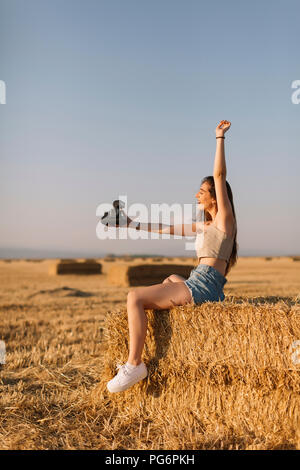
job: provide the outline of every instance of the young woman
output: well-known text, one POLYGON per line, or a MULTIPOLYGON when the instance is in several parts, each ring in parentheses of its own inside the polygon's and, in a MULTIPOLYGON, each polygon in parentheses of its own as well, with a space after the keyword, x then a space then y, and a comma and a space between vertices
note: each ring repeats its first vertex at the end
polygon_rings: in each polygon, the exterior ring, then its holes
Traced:
POLYGON ((153 230, 151 223, 140 223, 136 224, 128 217, 128 226, 141 230, 154 231, 161 233, 179 234, 185 236, 196 236, 196 248, 198 260, 198 266, 192 270, 190 276, 187 280, 175 274, 171 275, 160 284, 147 287, 141 287, 130 290, 127 299, 127 306, 130 344, 129 356, 125 365, 118 366, 119 372, 113 379, 108 382, 107 387, 110 392, 119 392, 127 389, 147 376, 147 369, 141 358, 147 331, 147 320, 145 309, 162 310, 189 303, 194 304, 200 304, 206 301, 221 301, 225 299, 223 288, 227 281, 225 277, 237 260, 237 247, 236 236, 237 232, 236 219, 231 188, 226 179, 226 168, 224 146, 225 134, 231 126, 230 121, 222 120, 216 128, 216 150, 214 166, 214 174, 203 179, 196 197, 204 207, 205 220, 202 224, 202 237, 198 237, 199 222, 169 226, 159 224, 159 229, 153 230))

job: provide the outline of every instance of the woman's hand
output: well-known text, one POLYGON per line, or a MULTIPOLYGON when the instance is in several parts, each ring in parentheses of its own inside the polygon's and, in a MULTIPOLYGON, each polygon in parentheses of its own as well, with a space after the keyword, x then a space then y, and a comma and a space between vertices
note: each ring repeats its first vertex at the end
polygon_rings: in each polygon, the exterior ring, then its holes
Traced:
POLYGON ((134 219, 131 219, 128 215, 127 218, 127 225, 125 226, 129 227, 132 223, 133 221, 134 223, 133 222, 133 226, 131 226, 131 228, 135 228, 136 227, 136 223, 135 219, 139 216, 138 215, 132 218, 134 219))
POLYGON ((226 120, 222 120, 218 125, 216 129, 216 137, 220 137, 224 136, 225 132, 227 132, 231 125, 231 123, 230 122, 226 120))
POLYGON ((129 217, 127 215, 127 225, 125 226, 129 227, 130 223, 131 224, 133 220, 129 217))

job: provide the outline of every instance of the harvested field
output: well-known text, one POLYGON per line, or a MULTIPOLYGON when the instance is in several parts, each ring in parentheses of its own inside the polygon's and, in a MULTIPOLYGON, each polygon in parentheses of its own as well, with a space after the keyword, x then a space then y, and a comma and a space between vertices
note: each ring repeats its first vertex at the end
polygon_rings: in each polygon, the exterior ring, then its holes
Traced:
MULTIPOLYGON (((128 344, 125 307, 129 288, 110 285, 107 278, 111 263, 96 259, 103 267, 102 274, 91 276, 72 274, 49 276, 49 260, 33 263, 22 260, 0 261, 0 339, 6 344, 6 361, 0 369, 1 418, 0 439, 2 449, 300 449, 299 422, 299 370, 297 350, 294 341, 300 340, 300 265, 291 258, 274 258, 270 261, 260 258, 239 258, 237 266, 229 273, 224 290, 226 299, 223 303, 209 303, 194 307, 177 307, 166 311, 148 310, 149 326, 144 357, 150 372, 148 378, 122 394, 110 395, 104 386, 115 372, 115 362, 126 359, 128 344)), ((174 264, 179 264, 178 258, 174 258, 174 264)), ((190 264, 184 259, 182 265, 190 264)))

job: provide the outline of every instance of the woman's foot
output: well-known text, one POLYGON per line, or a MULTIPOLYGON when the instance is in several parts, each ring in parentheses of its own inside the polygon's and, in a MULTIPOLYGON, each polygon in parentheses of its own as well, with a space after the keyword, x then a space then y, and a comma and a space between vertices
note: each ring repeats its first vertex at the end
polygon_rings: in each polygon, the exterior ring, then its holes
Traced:
POLYGON ((132 365, 127 362, 126 364, 116 366, 119 370, 117 375, 111 380, 107 384, 108 390, 112 393, 124 391, 126 390, 139 381, 145 378, 148 374, 147 369, 144 363, 142 362, 137 366, 132 365))

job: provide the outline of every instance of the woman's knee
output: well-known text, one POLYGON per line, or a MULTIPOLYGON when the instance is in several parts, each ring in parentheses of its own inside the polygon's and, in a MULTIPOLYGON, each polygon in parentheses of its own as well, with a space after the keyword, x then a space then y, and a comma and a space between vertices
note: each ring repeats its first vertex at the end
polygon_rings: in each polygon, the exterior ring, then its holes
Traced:
POLYGON ((141 296, 138 291, 139 290, 132 289, 134 290, 129 291, 127 295, 127 303, 130 303, 134 302, 135 303, 141 300, 141 296))
POLYGON ((173 282, 184 282, 186 279, 181 276, 174 274, 170 275, 165 281, 162 282, 164 283, 166 281, 175 283, 173 282))

